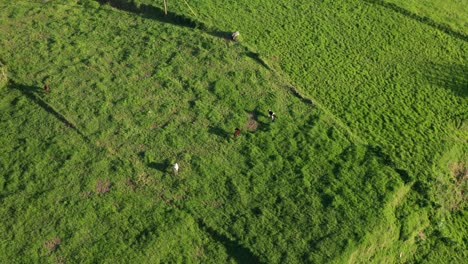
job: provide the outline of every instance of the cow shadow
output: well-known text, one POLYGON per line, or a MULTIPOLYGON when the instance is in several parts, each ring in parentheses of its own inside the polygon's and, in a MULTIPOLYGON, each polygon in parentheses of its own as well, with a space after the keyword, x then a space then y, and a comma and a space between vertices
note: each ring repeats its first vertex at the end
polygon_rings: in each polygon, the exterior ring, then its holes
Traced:
POLYGON ((225 130, 219 127, 210 127, 208 130, 209 133, 216 136, 220 137, 222 139, 228 139, 230 134, 232 133, 229 133, 225 130))
POLYGON ((148 165, 149 167, 157 170, 163 173, 165 173, 167 172, 169 167, 169 163, 166 161, 162 162, 149 162, 148 165))
POLYGON ((215 30, 213 31, 209 31, 208 34, 215 37, 222 38, 228 40, 232 40, 231 38, 232 32, 228 32, 224 31, 215 30))

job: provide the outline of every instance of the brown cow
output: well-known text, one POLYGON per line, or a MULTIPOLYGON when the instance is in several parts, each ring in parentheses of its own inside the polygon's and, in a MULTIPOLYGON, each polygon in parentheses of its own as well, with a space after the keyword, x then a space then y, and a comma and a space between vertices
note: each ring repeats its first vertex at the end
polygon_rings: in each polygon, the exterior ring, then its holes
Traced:
POLYGON ((45 84, 44 89, 46 93, 49 93, 50 89, 49 91, 49 87, 48 84, 45 84))
POLYGON ((237 139, 240 135, 241 134, 241 130, 238 128, 236 128, 234 134, 234 139, 237 140, 237 139))

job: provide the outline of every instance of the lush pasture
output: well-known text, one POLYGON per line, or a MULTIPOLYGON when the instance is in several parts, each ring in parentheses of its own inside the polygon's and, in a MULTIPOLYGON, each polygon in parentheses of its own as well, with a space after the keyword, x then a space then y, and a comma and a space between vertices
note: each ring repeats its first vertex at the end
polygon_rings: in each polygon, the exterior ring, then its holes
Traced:
POLYGON ((281 262, 345 260, 379 221, 379 215, 391 201, 393 194, 403 186, 401 176, 383 162, 377 149, 353 143, 347 133, 322 111, 292 94, 283 80, 249 57, 250 51, 243 46, 209 34, 105 7, 98 9, 70 4, 23 4, 3 6, 0 56, 8 71, 9 84, 2 88, 2 133, 1 175, 2 261, 36 262, 91 261, 198 261, 203 262, 248 261, 281 262), (276 110, 280 118, 272 124, 266 115, 268 107, 276 110), (182 167, 177 177, 171 174, 170 166, 176 160, 182 167), (231 136, 235 126, 244 131, 236 142, 231 136), (51 91, 47 94, 41 89, 44 82, 49 83, 51 91))
MULTIPOLYGON (((464 210, 466 202, 466 180, 453 180, 462 177, 449 168, 457 164, 466 164, 468 131, 467 66, 468 45, 465 36, 444 27, 451 21, 429 21, 410 11, 400 10, 382 1, 299 1, 270 4, 260 1, 238 1, 226 3, 217 1, 195 1, 191 6, 198 11, 198 18, 221 30, 240 30, 243 37, 243 44, 258 52, 261 58, 270 66, 285 74, 300 92, 309 96, 343 122, 358 137, 369 143, 382 146, 389 159, 416 181, 413 192, 409 193, 407 208, 412 208, 416 201, 424 200, 428 210, 435 203, 439 211, 430 209, 433 224, 445 218, 465 219, 457 213, 443 216, 439 213, 454 209, 454 204, 458 205, 457 210, 464 210), (462 195, 454 195, 453 189, 463 189, 462 195)), ((466 229, 462 227, 462 231, 446 231, 443 236, 458 237, 458 232, 466 234, 466 229)), ((415 223, 418 212, 400 215, 415 223)), ((454 13, 460 14, 460 4, 453 2, 452 8, 454 13)), ((184 4, 175 8, 181 13, 188 13, 184 4)), ((462 17, 457 23, 462 23, 466 17, 462 17)), ((431 14, 438 17, 438 12, 431 14)), ((426 213, 421 213, 422 220, 426 213)))
MULTIPOLYGON (((359 136, 370 142, 385 146, 395 161, 420 173, 419 164, 440 157, 451 144, 445 141, 463 143, 466 139, 467 98, 466 77, 466 67, 468 43, 423 23, 370 1, 297 1, 272 5, 266 4, 262 1, 236 1, 232 3, 221 3, 217 1, 201 1, 192 3, 200 13, 199 17, 221 30, 240 30, 246 45, 259 52, 261 58, 273 67, 277 66, 288 75, 300 91, 311 96, 343 121, 359 136)), ((183 13, 186 7, 182 4, 179 11, 183 13)))
POLYGON ((463 178, 467 163, 466 96, 466 43, 405 16, 389 12, 385 7, 358 1, 304 1, 268 5, 260 1, 238 1, 223 3, 212 1, 189 2, 195 14, 183 3, 169 2, 170 17, 163 18, 155 1, 119 2, 120 9, 90 1, 50 1, 46 3, 20 1, 13 4, 4 1, 0 8, 0 77, 8 75, 8 84, 0 88, 1 150, 0 159, 1 262, 115 262, 222 262, 311 263, 338 262, 459 261, 466 256, 466 182, 463 178), (241 43, 228 41, 225 37, 232 30, 241 30, 241 43), (276 111, 279 119, 272 124, 265 113, 270 108, 276 111), (176 160, 182 167, 175 177, 169 168, 176 160), (243 131, 238 141, 231 137, 236 126, 243 131), (44 81, 50 84, 51 92, 47 95, 42 89, 44 81), (291 91, 291 86, 314 102, 291 91))

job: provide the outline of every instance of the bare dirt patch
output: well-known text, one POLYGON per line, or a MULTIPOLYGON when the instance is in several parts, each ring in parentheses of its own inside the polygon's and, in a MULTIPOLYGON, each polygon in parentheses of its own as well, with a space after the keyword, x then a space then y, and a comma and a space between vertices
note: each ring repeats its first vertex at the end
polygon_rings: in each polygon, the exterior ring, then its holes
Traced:
POLYGON ((454 182, 453 188, 451 192, 453 196, 454 200, 450 205, 449 209, 453 211, 456 210, 464 210, 466 203, 468 200, 468 196, 466 195, 468 187, 468 166, 461 162, 454 162, 449 164, 449 169, 452 175, 454 182))
POLYGON ((49 254, 54 252, 59 246, 61 243, 61 239, 59 237, 55 237, 51 239, 44 242, 44 246, 46 250, 47 250, 49 254))
POLYGON ((125 184, 126 184, 127 187, 134 192, 136 191, 138 187, 136 183, 131 179, 127 179, 125 184))
POLYGON ((194 253, 194 257, 197 259, 200 259, 204 257, 205 256, 204 249, 202 246, 200 246, 196 248, 194 253))
POLYGON ((419 231, 418 235, 419 239, 423 241, 426 240, 426 236, 422 230, 420 231, 419 231))
POLYGON ((98 180, 96 183, 96 193, 98 194, 102 194, 106 193, 110 191, 111 183, 107 180, 98 180))
POLYGON ((245 126, 247 130, 252 131, 256 131, 258 127, 258 123, 256 119, 256 115, 253 113, 248 113, 247 117, 248 117, 249 120, 246 122, 245 126))
POLYGON ((457 182, 458 183, 468 180, 468 166, 460 162, 456 162, 449 164, 449 168, 452 174, 455 178, 457 182))

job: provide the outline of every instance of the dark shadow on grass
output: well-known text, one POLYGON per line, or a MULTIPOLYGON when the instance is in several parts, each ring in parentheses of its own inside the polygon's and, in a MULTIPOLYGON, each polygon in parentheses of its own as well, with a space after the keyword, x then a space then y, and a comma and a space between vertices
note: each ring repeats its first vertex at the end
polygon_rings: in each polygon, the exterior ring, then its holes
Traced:
POLYGON ((225 247, 228 254, 238 263, 261 263, 260 259, 255 255, 247 248, 238 243, 237 241, 229 239, 228 237, 218 232, 214 229, 206 225, 203 221, 199 219, 198 222, 199 227, 207 233, 214 240, 220 243, 225 247))
POLYGON ((399 168, 394 168, 395 171, 399 174, 401 179, 402 179, 405 184, 406 184, 410 183, 413 179, 410 176, 406 170, 398 169, 399 168))
POLYGON ((256 207, 251 209, 252 214, 258 217, 262 215, 263 213, 260 207, 256 207))
MULTIPOLYGON (((167 159, 161 162, 148 162, 146 165, 151 168, 159 171, 163 173, 169 172, 168 171, 169 166, 170 168, 170 163, 167 159)), ((142 151, 140 151, 137 155, 143 163, 146 159, 146 152, 142 151)))
POLYGON ((267 65, 265 61, 260 58, 259 54, 254 52, 249 51, 245 53, 246 56, 253 59, 255 61, 264 67, 269 70, 271 70, 271 68, 267 65))
POLYGON ((468 35, 455 31, 449 26, 445 24, 436 22, 430 18, 421 16, 411 12, 395 4, 387 2, 383 0, 362 0, 364 1, 373 4, 379 5, 385 8, 389 9, 393 11, 401 14, 407 17, 415 20, 421 23, 425 24, 443 32, 451 36, 459 39, 464 41, 468 41, 468 35))
POLYGON ((365 155, 365 160, 370 160, 374 156, 378 157, 383 164, 387 166, 393 166, 393 162, 388 154, 386 154, 380 146, 376 145, 368 145, 367 148, 366 157, 365 155))
POLYGON ((456 95, 464 98, 468 96, 468 66, 460 65, 444 65, 436 64, 432 63, 423 70, 426 78, 432 84, 452 91, 456 95))
POLYGON ((148 166, 152 168, 162 172, 163 173, 167 172, 167 167, 168 169, 169 165, 167 162, 156 163, 158 162, 151 162, 147 164, 149 165, 148 166))
MULTIPOLYGON (((108 4, 114 8, 128 12, 134 13, 142 16, 146 18, 153 19, 161 22, 189 28, 198 28, 204 30, 208 30, 208 27, 204 24, 198 21, 196 21, 188 17, 171 12, 167 12, 167 15, 164 14, 164 10, 161 8, 146 4, 137 4, 132 1, 128 0, 98 0, 99 3, 104 4, 108 4)), ((161 0, 161 7, 163 2, 161 0)))
POLYGON ((231 37, 232 33, 233 32, 229 32, 223 31, 215 30, 213 31, 209 31, 208 34, 215 37, 221 38, 232 41, 231 37))
POLYGON ((261 111, 257 108, 253 109, 255 110, 249 111, 249 113, 253 114, 253 117, 252 117, 255 121, 260 122, 259 119, 259 117, 267 117, 268 115, 267 113, 268 109, 264 110, 266 111, 261 111))
POLYGON ((293 95, 294 96, 299 99, 304 103, 313 106, 314 104, 312 100, 308 98, 303 96, 299 93, 295 87, 289 85, 287 88, 289 88, 290 91, 293 95))
POLYGON ((382 163, 383 164, 392 168, 398 174, 405 184, 407 184, 413 181, 415 179, 405 170, 397 167, 397 166, 392 160, 390 156, 386 153, 384 151, 381 146, 373 145, 368 145, 367 148, 366 157, 365 155, 365 160, 371 160, 373 155, 374 156, 378 157, 382 163))
POLYGON ((312 251, 315 251, 319 249, 320 244, 333 237, 337 235, 339 233, 337 232, 331 232, 323 236, 309 241, 308 243, 309 245, 312 249, 312 251))
POLYGON ((91 142, 89 138, 82 132, 71 122, 64 116, 57 111, 50 105, 44 101, 39 97, 44 96, 53 96, 46 93, 41 87, 29 86, 24 85, 16 83, 10 80, 9 87, 13 88, 21 92, 25 96, 53 116, 68 127, 72 129, 80 135, 87 143, 91 142))
POLYGON ((332 195, 328 194, 324 194, 320 197, 321 199, 321 200, 323 207, 327 208, 332 206, 334 199, 334 197, 332 195))
MULTIPOLYGON (((217 136, 223 139, 228 139, 231 134, 231 133, 229 133, 223 129, 219 127, 210 127, 208 130, 209 133, 217 136)), ((233 133, 235 132, 231 132, 233 133)))
POLYGON ((188 100, 189 108, 194 108, 196 105, 196 100, 190 100, 189 102, 188 100))

